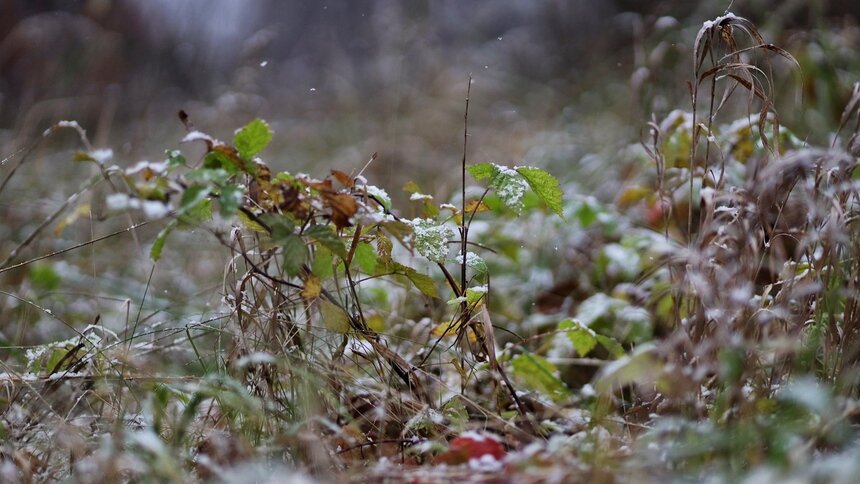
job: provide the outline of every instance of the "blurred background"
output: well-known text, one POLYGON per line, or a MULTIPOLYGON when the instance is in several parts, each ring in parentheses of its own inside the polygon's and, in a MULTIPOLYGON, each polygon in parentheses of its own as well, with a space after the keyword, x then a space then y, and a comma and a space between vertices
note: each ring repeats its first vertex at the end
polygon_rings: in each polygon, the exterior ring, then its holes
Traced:
MULTIPOLYGON (((275 167, 322 175, 332 166, 348 169, 360 166, 376 151, 380 157, 371 174, 374 181, 396 193, 407 178, 435 181, 426 191, 448 193, 454 185, 439 173, 457 164, 461 153, 463 107, 468 75, 473 75, 471 159, 475 161, 528 162, 587 177, 578 164, 587 153, 608 153, 634 141, 653 112, 659 117, 674 108, 688 108, 689 48, 701 23, 729 10, 752 19, 772 42, 789 49, 833 29, 851 30, 853 37, 821 40, 823 60, 839 76, 839 47, 857 49, 856 21, 860 4, 850 0, 812 1, 679 1, 581 0, 431 1, 355 0, 347 1, 127 0, 0 0, 0 144, 5 155, 60 119, 77 119, 97 145, 114 148, 120 164, 161 157, 164 149, 174 147, 184 133, 175 113, 184 108, 198 128, 229 139, 234 129, 257 116, 271 121, 277 137, 267 154, 275 167)), ((819 102, 819 97, 846 97, 844 86, 807 87, 807 102, 819 102)), ((840 99, 826 99, 841 108, 840 99)))
MULTIPOLYGON (((186 133, 175 113, 185 109, 198 129, 229 141, 234 130, 257 116, 270 121, 276 137, 263 156, 273 168, 325 177, 331 168, 358 170, 374 152, 379 154, 366 177, 398 199, 405 181, 416 180, 424 192, 443 200, 458 189, 465 99, 469 75, 474 79, 471 90, 469 161, 541 165, 567 183, 567 189, 611 202, 631 173, 627 147, 637 145, 647 122, 677 109, 690 110, 687 84, 692 72, 691 46, 702 23, 730 10, 755 22, 767 40, 790 51, 802 65, 802 75, 779 59, 774 60, 778 106, 786 126, 826 142, 860 73, 860 2, 849 0, 634 1, 630 0, 410 0, 291 1, 259 0, 0 0, 0 153, 3 178, 18 161, 17 153, 59 120, 77 119, 97 148, 112 148, 113 162, 124 168, 142 160, 161 161, 186 133), (791 109, 802 101, 813 109, 791 109)), ((71 160, 80 144, 70 132, 40 143, 0 196, 0 253, 7 254, 63 203, 92 172, 71 160)), ((50 266, 65 282, 76 281, 89 296, 57 294, 57 287, 21 287, 22 294, 49 293, 69 312, 69 321, 90 321, 109 306, 118 311, 144 294, 151 269, 146 246, 159 227, 146 227, 132 245, 111 255, 92 246, 50 266)), ((225 253, 206 235, 177 234, 171 244, 194 248, 194 258, 170 252, 153 277, 148 306, 160 312, 178 302, 217 308, 225 253)), ((39 237, 17 260, 60 249, 128 225, 126 219, 99 223, 98 196, 94 196, 88 224, 76 224, 53 238, 39 237)), ((25 307, 18 329, 6 328, 7 337, 21 342, 25 323, 42 317, 25 307)), ((4 274, 4 284, 20 285, 37 279, 22 273, 4 274)), ((42 326, 46 335, 58 327, 52 323, 42 326)), ((182 146, 193 162, 195 147, 182 146)), ((26 339, 42 339, 29 331, 26 339)))

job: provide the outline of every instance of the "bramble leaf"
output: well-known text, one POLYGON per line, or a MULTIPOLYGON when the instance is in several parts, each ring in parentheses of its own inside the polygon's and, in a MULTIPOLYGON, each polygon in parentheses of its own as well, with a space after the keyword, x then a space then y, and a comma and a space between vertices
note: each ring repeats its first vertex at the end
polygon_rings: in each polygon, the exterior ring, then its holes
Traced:
POLYGON ((595 338, 613 357, 617 358, 621 358, 626 354, 623 347, 619 342, 612 338, 601 334, 596 334, 595 338))
POLYGON ((302 266, 305 262, 307 258, 308 252, 307 248, 302 238, 294 234, 290 234, 281 240, 282 247, 283 263, 284 270, 288 275, 293 276, 298 275, 302 266))
POLYGON ((243 201, 244 191, 242 186, 232 185, 221 188, 219 198, 220 211, 222 216, 230 216, 237 212, 243 201))
POLYGON ((316 250, 314 259, 312 265, 312 272, 321 279, 326 279, 333 274, 333 259, 331 251, 323 246, 319 246, 316 250))
POLYGON ((558 326, 559 330, 565 331, 568 338, 571 342, 580 357, 585 357, 588 353, 594 349, 598 342, 595 332, 578 321, 568 319, 561 322, 558 326))
POLYGON ((544 170, 533 167, 517 167, 516 171, 524 178, 531 188, 552 211, 563 218, 563 194, 558 180, 553 176, 544 170))
POLYGON ((354 260, 363 271, 368 274, 373 274, 376 268, 377 260, 376 252, 371 244, 366 242, 360 242, 357 246, 354 255, 354 260))
POLYGON ((558 370, 555 366, 544 358, 540 356, 529 353, 524 353, 514 357, 511 361, 514 375, 526 386, 534 390, 544 393, 555 401, 562 401, 568 398, 569 391, 565 384, 560 380, 558 370))
POLYGON ((316 225, 308 228, 304 234, 318 242, 335 254, 344 259, 347 257, 347 252, 344 244, 340 237, 328 226, 324 225, 316 225))
POLYGON ((420 292, 426 296, 434 298, 438 298, 438 292, 435 283, 432 278, 424 274, 418 272, 414 270, 410 270, 404 274, 420 292))
POLYGON ((467 167, 467 171, 471 174, 473 178, 477 181, 492 177, 495 173, 495 169, 493 163, 477 163, 479 164, 474 164, 467 167))

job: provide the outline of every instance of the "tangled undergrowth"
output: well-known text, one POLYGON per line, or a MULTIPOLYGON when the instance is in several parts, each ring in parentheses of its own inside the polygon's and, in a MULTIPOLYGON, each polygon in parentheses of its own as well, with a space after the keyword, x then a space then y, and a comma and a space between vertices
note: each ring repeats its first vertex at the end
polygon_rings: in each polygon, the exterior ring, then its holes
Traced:
MULTIPOLYGON (((205 148, 199 160, 172 148, 162 162, 142 162, 124 169, 112 164, 112 152, 92 148, 78 123, 62 122, 45 132, 45 140, 66 129, 78 133, 85 149, 74 158, 95 168, 92 177, 58 209, 27 232, 1 265, 4 320, 54 326, 55 337, 46 342, 3 332, 0 473, 5 480, 251 481, 268 478, 429 482, 448 479, 536 482, 778 479, 787 476, 849 482, 858 471, 858 361, 860 357, 860 239, 857 234, 860 85, 856 86, 829 147, 811 147, 779 122, 772 77, 797 63, 790 53, 766 42, 749 21, 729 14, 704 24, 693 47, 692 109, 652 120, 639 150, 631 150, 626 186, 611 205, 577 192, 540 168, 469 162, 466 125, 459 196, 441 205, 414 181, 406 186, 411 206, 394 208, 390 195, 359 174, 333 170, 324 178, 271 170, 260 155, 274 135, 265 122, 255 119, 225 143, 196 129, 184 112, 185 145, 205 148), (204 255, 180 234, 193 231, 224 247, 219 305, 199 318, 133 308, 88 316, 93 324, 81 325, 56 261, 89 247, 98 250, 157 225, 148 256, 160 265, 172 252, 190 260, 204 255), (51 227, 58 240, 98 204, 107 218, 131 223, 118 231, 39 253, 32 250, 51 227)), ((0 194, 30 154, 24 151, 0 183, 0 194)), ((134 298, 152 298, 148 282, 134 298)))

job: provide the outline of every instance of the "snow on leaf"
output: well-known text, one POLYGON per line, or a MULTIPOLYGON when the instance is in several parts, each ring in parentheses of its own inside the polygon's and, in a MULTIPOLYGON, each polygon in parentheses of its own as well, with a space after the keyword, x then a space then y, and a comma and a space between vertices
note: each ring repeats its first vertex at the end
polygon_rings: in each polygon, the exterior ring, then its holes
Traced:
POLYGON ((414 245, 415 249, 423 256, 432 261, 440 263, 444 262, 448 255, 448 246, 449 240, 454 236, 453 229, 444 225, 438 225, 435 221, 428 219, 416 218, 406 222, 413 227, 414 245))
POLYGON ((524 207, 523 196, 529 185, 525 179, 514 169, 498 165, 493 165, 495 172, 490 182, 490 185, 501 200, 505 205, 519 215, 524 207))
MULTIPOLYGON (((487 265, 483 258, 482 258, 473 252, 469 251, 466 254, 466 258, 465 260, 466 266, 474 270, 480 274, 486 274, 488 271, 487 265)), ((463 264, 463 258, 461 253, 456 256, 456 262, 459 264, 463 264)))
POLYGON ((385 209, 390 210, 392 205, 392 202, 390 197, 385 190, 376 186, 372 185, 365 185, 364 188, 368 195, 374 197, 377 201, 381 203, 385 209))
POLYGON ((416 192, 417 193, 412 193, 410 196, 410 201, 428 200, 432 200, 433 196, 432 195, 420 193, 416 192))
POLYGON ((216 141, 210 136, 204 133, 195 130, 188 133, 181 141, 183 143, 196 141, 201 140, 205 141, 208 143, 215 143, 216 141))

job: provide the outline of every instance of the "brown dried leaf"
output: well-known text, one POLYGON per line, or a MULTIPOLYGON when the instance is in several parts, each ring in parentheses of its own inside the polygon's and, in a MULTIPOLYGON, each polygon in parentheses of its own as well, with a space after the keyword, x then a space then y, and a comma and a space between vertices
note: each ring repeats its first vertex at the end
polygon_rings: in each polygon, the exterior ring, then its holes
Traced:
POLYGON ((334 192, 324 191, 319 195, 323 201, 325 206, 331 210, 330 217, 337 228, 342 228, 351 226, 350 218, 358 211, 358 205, 356 201, 351 195, 334 192))
POLYGON ((353 188, 354 184, 354 180, 350 176, 344 172, 337 170, 332 169, 331 173, 344 187, 349 188, 353 188))

